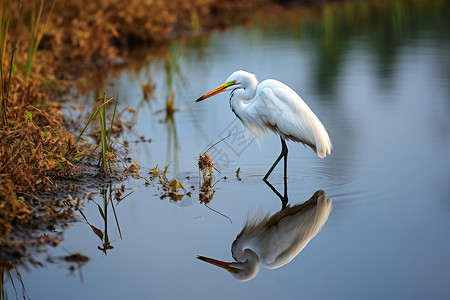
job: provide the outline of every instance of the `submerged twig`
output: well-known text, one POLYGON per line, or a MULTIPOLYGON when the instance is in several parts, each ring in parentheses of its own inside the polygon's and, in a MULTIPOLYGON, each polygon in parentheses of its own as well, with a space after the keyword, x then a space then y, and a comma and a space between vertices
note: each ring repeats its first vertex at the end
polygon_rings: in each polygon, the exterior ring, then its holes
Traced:
POLYGON ((230 131, 227 136, 219 140, 219 141, 215 143, 207 149, 204 153, 204 154, 206 153, 212 148, 221 142, 229 137, 230 137, 231 133, 230 131))
POLYGON ((232 225, 232 221, 231 218, 230 218, 224 214, 223 214, 218 211, 214 209, 213 209, 206 204, 205 205, 206 207, 216 213, 228 219, 232 225))

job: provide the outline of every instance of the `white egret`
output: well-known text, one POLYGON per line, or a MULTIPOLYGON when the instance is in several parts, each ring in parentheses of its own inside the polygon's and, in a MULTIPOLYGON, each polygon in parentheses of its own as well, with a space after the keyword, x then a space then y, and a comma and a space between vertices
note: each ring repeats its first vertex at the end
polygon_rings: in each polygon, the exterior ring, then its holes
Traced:
POLYGON ((232 245, 231 249, 232 255, 236 262, 226 262, 201 256, 197 256, 197 258, 229 271, 232 276, 241 281, 247 281, 256 276, 259 269, 259 263, 270 269, 278 268, 288 263, 301 252, 310 241, 320 230, 328 219, 332 206, 330 198, 326 198, 324 190, 319 190, 306 202, 291 207, 290 205, 280 211, 269 217, 269 214, 263 217, 259 210, 252 218, 248 217, 242 230, 236 238, 232 245))
POLYGON ((286 85, 276 80, 270 79, 265 80, 259 83, 255 75, 245 71, 239 70, 231 74, 225 83, 194 101, 198 102, 225 91, 231 90, 230 100, 229 98, 230 107, 233 112, 241 121, 246 129, 252 133, 257 140, 270 130, 279 135, 281 139, 282 149, 281 153, 263 179, 265 181, 271 173, 283 156, 284 158, 284 177, 287 177, 287 159, 288 149, 284 140, 289 140, 302 143, 310 147, 321 158, 331 153, 332 145, 328 134, 322 123, 298 94, 286 85))

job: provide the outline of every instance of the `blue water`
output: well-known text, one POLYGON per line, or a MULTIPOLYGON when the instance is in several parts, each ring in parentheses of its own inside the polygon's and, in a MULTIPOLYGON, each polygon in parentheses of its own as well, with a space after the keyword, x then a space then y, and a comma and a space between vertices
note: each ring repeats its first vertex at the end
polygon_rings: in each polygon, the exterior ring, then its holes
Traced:
MULTIPOLYGON (((193 195, 180 202, 161 199, 162 190, 157 181, 145 186, 145 178, 124 183, 132 194, 115 206, 122 237, 110 209, 108 223, 108 232, 113 248, 105 254, 97 248, 102 243, 85 222, 79 222, 64 232, 64 240, 60 247, 49 250, 50 255, 64 254, 64 249, 79 251, 92 259, 72 275, 66 268, 56 265, 21 272, 27 294, 33 299, 275 299, 448 299, 450 295, 450 234, 450 202, 448 197, 450 172, 450 78, 449 67, 450 39, 441 33, 448 27, 448 18, 442 18, 448 5, 442 9, 426 10, 417 21, 407 14, 393 36, 376 26, 354 31, 336 31, 337 39, 327 44, 323 27, 328 18, 305 22, 301 28, 285 26, 259 28, 258 21, 245 28, 238 27, 214 34, 199 46, 194 40, 173 42, 166 57, 156 59, 139 69, 124 69, 118 77, 109 78, 110 94, 120 93, 121 105, 136 108, 137 114, 126 116, 136 124, 123 138, 132 141, 142 136, 153 139, 151 143, 130 143, 134 151, 130 154, 142 167, 140 174, 148 179, 150 169, 158 165, 161 169, 169 163, 167 178, 178 178, 193 195), (322 229, 292 261, 281 268, 270 270, 262 267, 255 278, 244 284, 236 280, 225 271, 196 259, 196 254, 232 262, 230 246, 242 228, 246 216, 257 211, 273 214, 281 208, 280 200, 261 179, 281 151, 279 138, 273 135, 265 137, 259 148, 256 142, 246 140, 239 123, 229 108, 228 97, 225 93, 196 104, 192 101, 221 84, 236 69, 243 69, 256 74, 260 80, 274 78, 284 82, 300 94, 325 125, 333 142, 333 154, 321 160, 309 149, 289 142, 288 175, 289 204, 294 205, 306 201, 318 190, 324 190, 334 207, 322 229), (198 202, 199 181, 197 163, 198 155, 230 132, 231 138, 220 143, 209 152, 221 174, 214 170, 215 193, 209 207, 229 217, 233 222, 198 202), (172 122, 163 122, 166 113, 154 113, 164 108, 165 99, 173 90, 177 109, 172 122), (144 101, 139 81, 145 82, 152 75, 156 88, 152 99, 144 101), (236 177, 238 167, 241 180, 236 177)), ((84 212, 91 225, 104 229, 103 221, 94 203, 88 202, 84 212)), ((283 191, 283 169, 281 163, 271 175, 270 181, 278 190, 283 191)), ((103 201, 98 192, 94 197, 99 205, 103 201)), ((380 17, 376 22, 390 22, 380 17)), ((10 286, 9 295, 15 295, 10 286)))

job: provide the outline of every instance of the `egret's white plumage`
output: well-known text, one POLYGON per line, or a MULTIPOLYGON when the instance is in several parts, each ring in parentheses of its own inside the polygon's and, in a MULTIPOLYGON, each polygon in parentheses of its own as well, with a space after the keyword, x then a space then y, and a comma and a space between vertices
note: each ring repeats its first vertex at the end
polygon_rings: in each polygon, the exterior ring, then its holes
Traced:
POLYGON ((285 149, 284 139, 302 143, 311 147, 318 156, 322 158, 331 153, 332 145, 328 134, 325 128, 321 122, 299 95, 289 87, 281 82, 272 79, 268 79, 259 83, 255 75, 244 71, 240 70, 231 74, 225 83, 212 91, 199 98, 194 102, 198 102, 224 91, 231 90, 230 101, 230 108, 241 121, 246 129, 252 133, 257 141, 270 130, 280 135, 283 146, 283 151, 279 158, 265 177, 266 178, 282 156, 287 157, 287 148, 285 149))
POLYGON ((236 261, 228 263, 201 256, 197 258, 228 270, 237 280, 246 281, 252 279, 257 273, 259 269, 259 263, 270 269, 278 268, 288 263, 301 252, 310 241, 320 230, 326 222, 331 211, 332 204, 330 198, 326 198, 324 191, 318 190, 307 202, 293 206, 288 206, 280 211, 271 216, 268 214, 264 217, 259 210, 253 217, 248 217, 242 230, 233 243, 231 249, 233 257, 236 261))

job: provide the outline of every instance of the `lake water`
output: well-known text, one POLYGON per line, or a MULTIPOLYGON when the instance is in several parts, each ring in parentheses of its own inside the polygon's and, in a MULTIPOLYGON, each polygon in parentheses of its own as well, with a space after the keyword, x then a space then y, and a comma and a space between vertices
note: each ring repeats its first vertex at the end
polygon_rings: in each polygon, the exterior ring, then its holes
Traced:
MULTIPOLYGON (((347 4, 328 7, 303 19, 296 17, 296 10, 286 12, 286 16, 266 18, 264 13, 256 14, 248 26, 215 33, 208 39, 195 38, 173 42, 164 58, 155 58, 147 65, 123 71, 108 81, 109 95, 120 93, 121 106, 135 108, 138 113, 126 116, 136 124, 124 137, 135 150, 130 154, 141 166, 140 174, 148 179, 132 180, 125 183, 129 196, 114 206, 120 228, 120 234, 111 206, 108 207, 107 233, 113 249, 102 251, 97 248, 104 244, 83 219, 64 232, 64 240, 59 247, 49 249, 48 255, 56 256, 78 251, 90 257, 90 261, 72 274, 65 266, 50 264, 43 268, 19 269, 28 296, 32 299, 387 299, 450 299, 450 293, 450 94, 450 18, 448 1, 396 1, 393 5, 347 4), (333 152, 328 158, 320 159, 308 148, 289 142, 288 189, 289 205, 301 204, 319 190, 323 190, 332 203, 332 210, 322 229, 291 262, 277 269, 260 268, 258 275, 247 282, 239 282, 226 271, 195 258, 199 255, 232 262, 231 245, 241 230, 247 216, 257 212, 274 214, 281 209, 281 201, 261 179, 281 151, 280 139, 273 134, 266 137, 260 144, 246 139, 239 122, 229 108, 227 92, 194 105, 193 100, 223 83, 232 72, 239 69, 255 73, 259 80, 273 78, 282 81, 299 93, 326 126, 333 143, 333 152), (231 136, 208 151, 220 173, 213 171, 214 195, 208 207, 199 202, 198 155, 227 134, 231 136), (167 179, 177 178, 193 194, 178 201, 159 198, 163 192, 158 180, 150 182, 148 172, 157 165, 162 169, 169 164, 167 179), (165 122, 165 112, 158 113, 172 93, 178 110, 169 121, 165 122), (150 76, 157 87, 149 100, 144 99, 139 81, 148 82, 150 76), (151 143, 133 143, 142 136, 152 139, 151 143)), ((88 202, 84 214, 90 224, 104 231, 104 222, 95 204, 88 202)), ((283 192, 283 168, 281 162, 269 178, 274 187, 283 192)), ((103 208, 101 191, 95 190, 94 200, 103 208)), ((7 294, 13 298, 15 293, 11 283, 5 282, 7 294)), ((21 298, 21 285, 16 281, 16 288, 21 298)))

